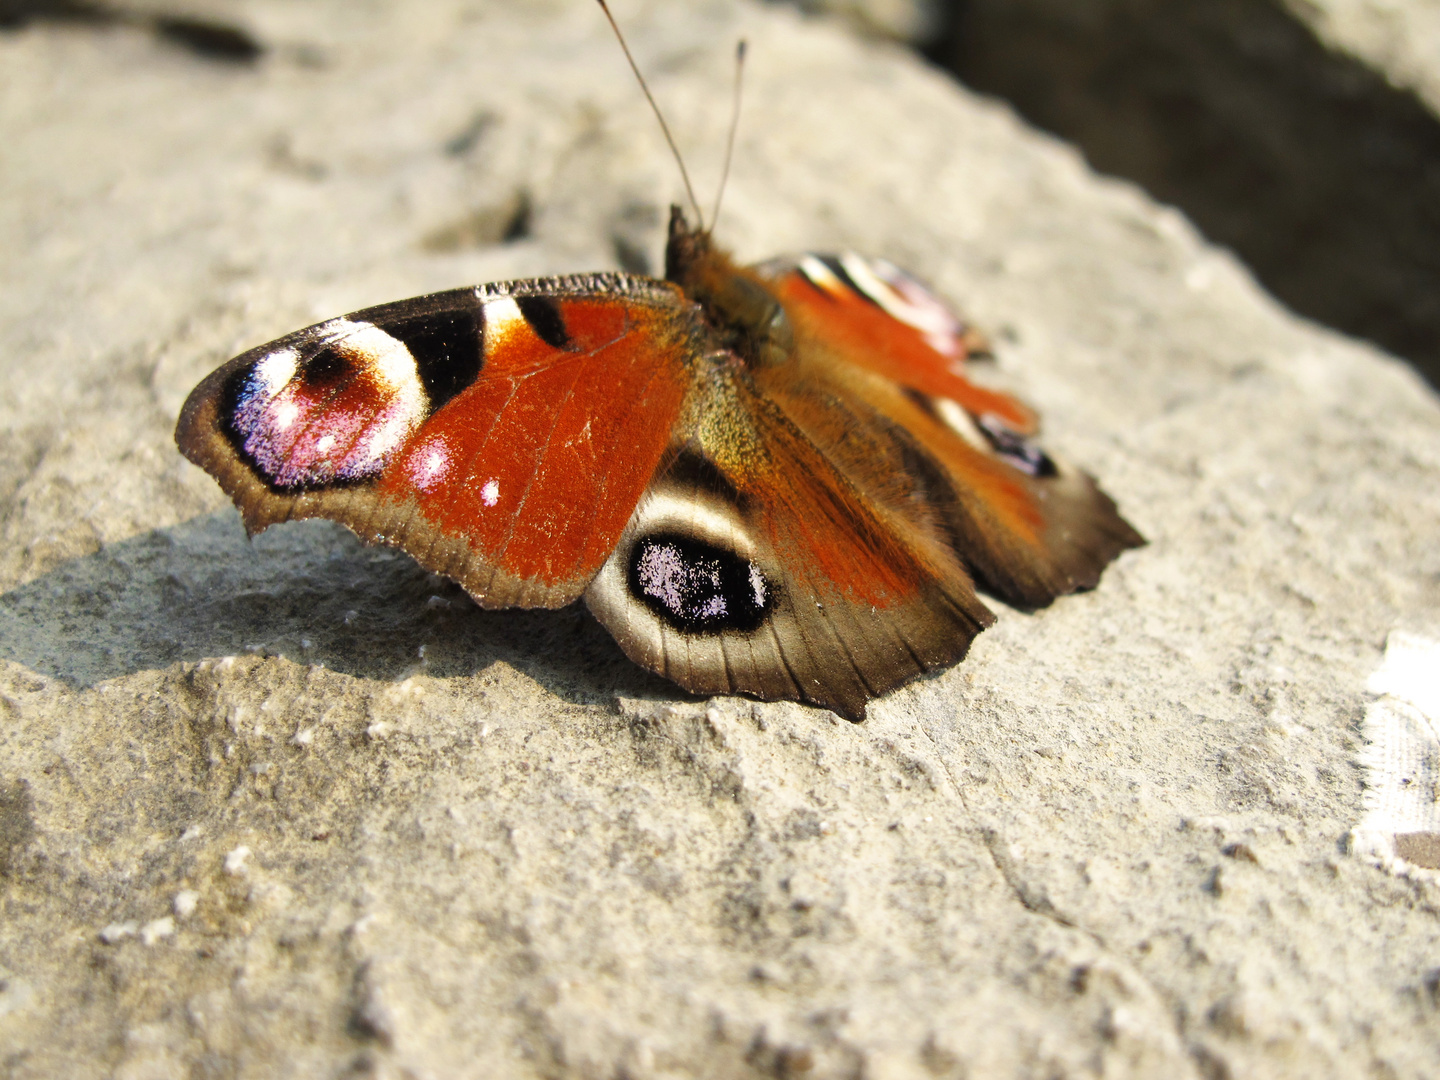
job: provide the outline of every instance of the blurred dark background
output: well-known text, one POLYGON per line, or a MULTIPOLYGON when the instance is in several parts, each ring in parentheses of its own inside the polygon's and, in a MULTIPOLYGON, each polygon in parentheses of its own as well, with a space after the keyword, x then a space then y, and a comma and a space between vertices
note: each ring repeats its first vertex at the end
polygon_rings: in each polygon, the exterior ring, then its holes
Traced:
POLYGON ((1158 199, 1181 208, 1211 240, 1235 250, 1266 288, 1296 312, 1348 334, 1363 337, 1410 361, 1434 386, 1440 387, 1440 121, 1418 98, 1352 57, 1328 49, 1279 0, 937 0, 924 48, 929 57, 974 89, 1006 99, 1029 121, 1077 145, 1096 169, 1138 182, 1158 199))

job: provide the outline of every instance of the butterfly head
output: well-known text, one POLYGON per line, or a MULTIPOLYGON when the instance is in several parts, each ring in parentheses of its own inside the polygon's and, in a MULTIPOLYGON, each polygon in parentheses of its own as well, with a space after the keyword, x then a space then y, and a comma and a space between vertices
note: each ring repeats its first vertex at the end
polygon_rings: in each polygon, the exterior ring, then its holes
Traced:
POLYGON ((702 309, 704 317, 726 347, 753 368, 783 363, 794 350, 794 334, 785 310, 772 291, 764 286, 752 270, 738 266, 725 251, 715 244, 710 230, 690 226, 681 207, 672 205, 665 261, 667 279, 675 284, 702 309))

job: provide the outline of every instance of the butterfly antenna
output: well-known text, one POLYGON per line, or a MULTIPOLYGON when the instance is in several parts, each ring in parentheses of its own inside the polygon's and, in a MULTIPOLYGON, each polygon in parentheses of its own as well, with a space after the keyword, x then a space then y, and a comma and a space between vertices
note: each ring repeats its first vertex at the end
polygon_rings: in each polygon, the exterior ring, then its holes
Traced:
POLYGON ((735 63, 735 74, 732 103, 732 110, 727 138, 723 169, 712 212, 710 229, 712 233, 716 226, 730 170, 741 107, 744 63, 748 44, 743 38, 737 43, 735 63))
POLYGON ((684 162, 664 117, 634 59, 623 35, 605 0, 597 0, 610 25, 637 80, 659 123, 666 140, 679 168, 689 201, 697 219, 697 227, 704 231, 704 219, 684 162))

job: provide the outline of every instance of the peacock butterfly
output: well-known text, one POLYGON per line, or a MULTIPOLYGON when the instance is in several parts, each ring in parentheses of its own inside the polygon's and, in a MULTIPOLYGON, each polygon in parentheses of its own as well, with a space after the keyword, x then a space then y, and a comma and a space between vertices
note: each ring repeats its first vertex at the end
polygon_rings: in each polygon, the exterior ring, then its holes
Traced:
POLYGON ((1038 447, 1035 415, 1017 400, 968 380, 965 364, 985 343, 918 282, 884 260, 810 255, 739 267, 676 207, 671 214, 664 280, 616 272, 544 278, 469 287, 379 306, 303 329, 232 359, 195 387, 178 418, 177 445, 233 498, 251 535, 283 521, 321 516, 346 525, 367 543, 392 545, 461 585, 483 607, 560 607, 581 598, 632 660, 699 695, 735 693, 813 703, 859 721, 870 699, 959 658, 994 617, 975 594, 976 582, 1012 605, 1037 609, 1064 593, 1095 586, 1105 565, 1143 540, 1090 477, 1038 447))

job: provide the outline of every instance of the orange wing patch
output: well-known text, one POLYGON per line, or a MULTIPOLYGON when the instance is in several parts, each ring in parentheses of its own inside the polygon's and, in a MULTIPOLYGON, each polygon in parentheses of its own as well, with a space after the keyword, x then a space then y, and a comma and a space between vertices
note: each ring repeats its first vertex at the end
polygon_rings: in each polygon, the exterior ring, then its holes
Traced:
POLYGON ((463 537, 479 557, 503 566, 512 575, 552 586, 592 575, 610 552, 663 454, 690 380, 682 325, 678 334, 672 313, 602 300, 552 301, 564 338, 553 344, 541 338, 510 297, 486 303, 485 377, 451 400, 425 424, 379 485, 378 494, 398 501, 413 497, 421 514, 444 534, 463 537))
POLYGON ((898 276, 894 282, 882 279, 871 264, 848 256, 834 261, 835 266, 815 256, 806 256, 794 266, 779 273, 770 284, 792 322, 798 339, 817 341, 849 362, 924 394, 951 399, 976 415, 994 415, 1019 434, 1032 434, 1038 425, 1034 413, 1012 397, 974 385, 962 372, 974 336, 910 280, 898 276), (896 281, 914 287, 908 296, 899 290, 896 281), (876 293, 861 292, 855 276, 876 293))
POLYGON ((482 603, 495 606, 557 606, 574 600, 608 557, 661 461, 693 380, 694 338, 707 333, 696 308, 672 286, 643 279, 599 275, 551 282, 520 282, 491 291, 461 290, 368 310, 299 332, 232 360, 197 387, 183 411, 176 437, 187 456, 213 473, 240 508, 251 533, 285 520, 320 516, 345 524, 368 542, 400 546, 428 568, 455 578, 482 603))

